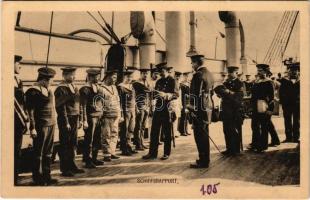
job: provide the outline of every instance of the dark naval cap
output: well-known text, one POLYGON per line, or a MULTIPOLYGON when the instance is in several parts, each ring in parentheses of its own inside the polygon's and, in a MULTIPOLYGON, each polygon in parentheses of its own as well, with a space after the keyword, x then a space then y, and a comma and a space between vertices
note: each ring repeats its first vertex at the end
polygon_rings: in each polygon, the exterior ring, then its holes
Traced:
POLYGON ((70 73, 76 71, 76 68, 74 67, 65 67, 60 69, 64 72, 62 73, 70 73))
POLYGON ((91 76, 95 76, 96 75, 101 74, 101 69, 89 68, 91 69, 86 70, 87 74, 91 76))
POLYGON ((269 71, 270 67, 268 64, 258 64, 255 66, 259 69, 261 69, 265 71, 269 71))
POLYGON ((296 62, 296 63, 289 64, 287 65, 287 69, 291 70, 300 71, 300 62, 296 62))
POLYGON ((183 75, 187 75, 193 72, 191 71, 187 71, 182 73, 183 75))
POLYGON ((15 55, 14 62, 14 63, 19 62, 22 60, 22 56, 18 55, 15 55))
POLYGON ((192 61, 201 60, 202 60, 206 57, 204 55, 196 53, 197 54, 192 54, 190 57, 192 61))
POLYGON ((155 73, 159 73, 158 69, 157 68, 153 68, 149 71, 152 71, 150 72, 154 74, 155 73))
POLYGON ((168 67, 167 64, 167 62, 162 62, 164 63, 160 63, 156 65, 156 68, 160 71, 164 70, 168 70, 172 69, 172 67, 168 67))
POLYGON ((123 72, 124 75, 129 75, 136 71, 138 69, 135 67, 127 67, 123 72))
POLYGON ((140 68, 139 71, 141 72, 145 72, 152 71, 150 69, 146 68, 140 68))
POLYGON ((43 67, 38 69, 39 76, 43 77, 52 78, 55 76, 56 72, 54 69, 46 67, 43 67))
POLYGON ((233 72, 238 71, 239 67, 235 66, 227 66, 227 69, 228 73, 232 73, 233 72))
POLYGON ((109 75, 116 74, 119 72, 117 69, 110 69, 105 71, 105 75, 109 75))
POLYGON ((175 71, 175 75, 177 76, 181 76, 183 74, 181 72, 177 71, 175 71))

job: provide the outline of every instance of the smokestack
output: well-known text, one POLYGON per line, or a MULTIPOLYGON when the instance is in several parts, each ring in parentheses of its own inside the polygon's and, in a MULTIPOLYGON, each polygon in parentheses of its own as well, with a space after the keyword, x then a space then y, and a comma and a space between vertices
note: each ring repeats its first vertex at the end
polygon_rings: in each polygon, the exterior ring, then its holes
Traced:
POLYGON ((188 63, 188 59, 186 57, 186 21, 185 14, 186 13, 182 12, 170 11, 172 12, 166 12, 165 15, 166 42, 167 60, 167 65, 173 67, 175 70, 183 72, 187 71, 191 68, 190 67, 188 63))
POLYGON ((226 52, 227 66, 236 66, 240 68, 241 49, 240 34, 239 25, 239 21, 235 12, 229 11, 219 11, 219 17, 221 21, 225 23, 226 46, 226 52))
POLYGON ((140 68, 145 68, 149 69, 151 65, 155 65, 155 56, 156 50, 155 43, 156 45, 155 36, 155 24, 152 12, 135 11, 130 13, 130 20, 131 30, 133 35, 139 42, 139 52, 140 64, 140 68))

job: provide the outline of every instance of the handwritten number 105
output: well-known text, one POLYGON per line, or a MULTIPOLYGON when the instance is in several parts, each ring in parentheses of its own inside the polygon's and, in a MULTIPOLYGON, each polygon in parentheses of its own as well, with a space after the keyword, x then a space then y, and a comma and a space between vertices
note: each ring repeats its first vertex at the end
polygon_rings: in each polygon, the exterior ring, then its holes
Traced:
POLYGON ((202 193, 202 195, 206 195, 207 193, 209 195, 213 193, 214 194, 218 193, 217 192, 217 186, 221 183, 219 183, 212 185, 210 184, 206 186, 204 184, 202 185, 200 190, 202 193))

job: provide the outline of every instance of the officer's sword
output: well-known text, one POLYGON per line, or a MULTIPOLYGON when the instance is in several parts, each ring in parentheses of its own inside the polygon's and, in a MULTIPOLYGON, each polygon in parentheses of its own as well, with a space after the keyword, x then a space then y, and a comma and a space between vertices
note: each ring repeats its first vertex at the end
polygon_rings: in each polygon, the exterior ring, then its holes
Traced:
MULTIPOLYGON (((220 153, 222 153, 219 149, 215 142, 213 140, 208 133, 208 136, 211 141, 215 147, 218 151, 220 153)), ((191 114, 194 119, 195 121, 196 119, 196 123, 198 121, 197 116, 193 113, 191 111, 191 114)), ((197 123, 199 128, 203 130, 203 128, 198 124, 200 123, 197 123)))

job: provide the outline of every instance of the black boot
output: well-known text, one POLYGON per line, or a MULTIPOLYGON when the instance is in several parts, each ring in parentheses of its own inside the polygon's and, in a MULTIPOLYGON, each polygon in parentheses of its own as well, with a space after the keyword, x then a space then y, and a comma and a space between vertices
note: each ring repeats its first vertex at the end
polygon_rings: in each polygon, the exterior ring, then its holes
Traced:
POLYGON ((98 151, 93 151, 92 154, 92 163, 96 165, 97 166, 102 165, 105 163, 102 161, 97 160, 98 151))

